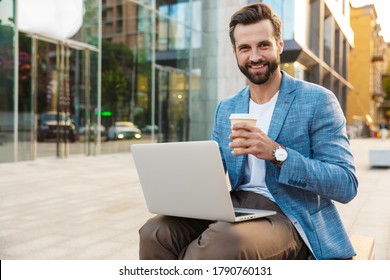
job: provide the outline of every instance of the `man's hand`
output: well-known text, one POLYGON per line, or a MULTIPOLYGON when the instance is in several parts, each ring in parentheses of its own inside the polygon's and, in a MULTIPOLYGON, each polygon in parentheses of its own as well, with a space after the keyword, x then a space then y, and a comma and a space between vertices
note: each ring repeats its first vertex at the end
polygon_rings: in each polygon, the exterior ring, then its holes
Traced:
POLYGON ((273 150, 279 145, 266 135, 262 130, 257 127, 251 126, 244 123, 239 123, 232 126, 232 132, 229 137, 233 141, 228 145, 233 149, 232 154, 236 156, 241 155, 247 154, 251 154, 255 156, 260 159, 267 160, 273 160, 273 150))

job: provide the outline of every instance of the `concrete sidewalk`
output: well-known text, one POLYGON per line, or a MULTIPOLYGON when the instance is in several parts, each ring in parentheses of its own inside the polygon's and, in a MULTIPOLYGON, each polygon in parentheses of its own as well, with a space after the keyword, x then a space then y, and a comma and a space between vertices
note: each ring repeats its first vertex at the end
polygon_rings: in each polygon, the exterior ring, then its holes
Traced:
MULTIPOLYGON (((65 160, 45 158, 34 161, 0 164, 0 259, 38 259, 42 260, 59 259, 138 259, 138 229, 150 215, 147 211, 132 158, 130 153, 117 154, 103 155, 96 157, 73 156, 65 160)), ((368 151, 370 147, 385 146, 390 149, 390 145, 377 139, 353 139, 351 145, 355 156, 359 181, 359 195, 348 205, 337 205, 349 234, 368 235, 375 238, 375 259, 390 259, 390 204, 388 200, 390 196, 390 168, 370 168, 368 161, 368 151)))

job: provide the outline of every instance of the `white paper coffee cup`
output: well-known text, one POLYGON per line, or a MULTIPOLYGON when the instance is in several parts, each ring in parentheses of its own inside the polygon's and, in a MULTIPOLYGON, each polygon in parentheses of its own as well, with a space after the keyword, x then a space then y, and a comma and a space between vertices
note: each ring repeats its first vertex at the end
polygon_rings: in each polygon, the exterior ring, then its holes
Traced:
MULTIPOLYGON (((232 126, 235 124, 239 123, 243 123, 247 124, 251 126, 256 126, 258 117, 257 115, 245 113, 233 113, 235 114, 231 114, 229 118, 232 126)), ((244 138, 236 138, 232 141, 244 140, 244 138)))

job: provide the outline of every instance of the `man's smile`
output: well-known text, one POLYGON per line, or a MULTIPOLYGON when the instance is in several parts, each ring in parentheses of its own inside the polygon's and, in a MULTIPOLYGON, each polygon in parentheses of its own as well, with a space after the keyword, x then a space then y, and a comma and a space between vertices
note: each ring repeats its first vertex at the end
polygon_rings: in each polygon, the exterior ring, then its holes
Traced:
POLYGON ((267 65, 269 64, 267 62, 263 62, 261 63, 249 63, 247 66, 248 69, 252 69, 252 72, 260 72, 265 70, 267 65))

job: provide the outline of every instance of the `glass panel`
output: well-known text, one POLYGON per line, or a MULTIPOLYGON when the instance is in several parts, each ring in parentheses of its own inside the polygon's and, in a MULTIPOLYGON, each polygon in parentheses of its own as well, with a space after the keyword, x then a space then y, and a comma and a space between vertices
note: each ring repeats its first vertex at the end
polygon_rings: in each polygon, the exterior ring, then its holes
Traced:
POLYGON ((168 49, 172 49, 176 50, 183 49, 188 49, 190 41, 190 30, 186 26, 191 18, 191 4, 187 1, 172 1, 168 2, 164 1, 158 1, 157 5, 161 20, 166 23, 163 33, 157 35, 165 36, 168 43, 168 49))
POLYGON ((85 93, 89 95, 89 99, 84 102, 89 102, 89 110, 86 110, 87 112, 86 118, 89 123, 89 130, 88 137, 89 143, 88 148, 86 154, 97 154, 98 134, 100 134, 100 140, 105 140, 107 132, 106 133, 106 129, 103 125, 98 126, 98 120, 99 116, 98 107, 98 53, 94 52, 85 52, 86 54, 85 63, 87 63, 88 68, 84 70, 85 79, 88 80, 89 93, 85 93))
POLYGON ((295 5, 295 1, 271 0, 265 0, 261 2, 263 2, 268 5, 271 6, 275 13, 279 16, 282 21, 283 25, 283 39, 287 40, 288 39, 294 39, 294 35, 295 17, 294 19, 295 11, 294 13, 295 5))
MULTIPOLYGON (((217 52, 221 51, 230 55, 231 51, 231 45, 216 47, 218 44, 218 39, 221 35, 218 26, 218 17, 216 16, 220 7, 217 1, 193 1, 192 12, 192 47, 190 51, 190 61, 189 70, 191 78, 190 85, 189 134, 189 140, 204 140, 210 138, 216 106, 219 98, 218 94, 222 96, 226 96, 226 92, 219 91, 221 80, 226 81, 226 78, 218 75, 218 66, 220 66, 218 58, 221 54, 217 52)), ((231 94, 229 85, 221 85, 225 89, 231 94)))
POLYGON ((332 52, 332 48, 334 47, 333 26, 334 19, 331 15, 324 20, 324 60, 328 65, 332 66, 331 56, 332 52))
POLYGON ((36 77, 32 77, 37 89, 36 106, 34 110, 37 116, 37 142, 38 140, 37 153, 38 157, 55 155, 62 157, 69 155, 69 143, 75 143, 78 138, 76 128, 74 124, 74 108, 72 88, 70 81, 71 74, 70 69, 70 64, 71 50, 67 47, 42 41, 37 41, 36 59, 37 63, 36 77))
POLYGON ((150 126, 152 119, 154 93, 152 85, 152 65, 154 50, 152 31, 154 13, 147 7, 126 1, 107 1, 102 11, 105 16, 103 23, 102 62, 102 107, 101 122, 107 133, 106 141, 101 144, 101 153, 128 151, 130 144, 142 140, 150 141, 150 126), (113 33, 118 30, 116 18, 119 14, 123 15, 123 23, 124 29, 113 33), (140 130, 143 129, 145 133, 140 130))
POLYGON ((105 130, 97 126, 97 77, 96 69, 97 59, 97 54, 86 50, 72 50, 70 62, 72 66, 70 74, 71 96, 72 104, 70 112, 77 132, 77 142, 70 144, 70 154, 78 154, 83 153, 87 155, 96 154, 96 145, 98 133, 104 134, 105 130))
MULTIPOLYGON (((191 1, 182 0, 172 1, 163 1, 157 1, 157 9, 159 13, 156 22, 158 31, 157 38, 156 61, 157 73, 156 93, 159 102, 157 107, 158 121, 157 126, 161 128, 158 140, 162 142, 177 141, 183 141, 188 140, 189 134, 189 100, 191 56, 192 43, 200 43, 196 41, 192 41, 192 15, 193 7, 191 1)), ((196 19, 201 23, 201 17, 196 19)), ((200 13, 200 5, 197 6, 200 13)), ((197 5, 200 2, 196 1, 197 5)))
POLYGON ((19 34, 19 74, 18 97, 18 160, 28 160, 32 159, 32 147, 31 145, 33 137, 32 130, 33 122, 32 113, 32 74, 33 66, 32 59, 33 57, 32 42, 31 38, 23 34, 19 34))
POLYGON ((187 74, 183 72, 175 71, 174 69, 164 68, 162 67, 156 70, 157 84, 156 91, 159 97, 157 110, 158 118, 157 124, 160 129, 159 138, 158 137, 159 142, 184 141, 188 139, 188 126, 189 78, 187 74))
POLYGON ((77 50, 64 46, 38 40, 36 53, 37 59, 37 97, 35 101, 37 105, 35 111, 37 115, 37 156, 40 157, 57 155, 59 157, 66 157, 72 154, 94 154, 97 140, 96 133, 101 130, 97 130, 97 53, 91 53, 87 50, 77 50))
POLYGON ((14 1, 10 0, 0 1, 0 162, 8 162, 14 160, 14 146, 13 142, 14 132, 14 51, 14 34, 15 30, 14 19, 14 1))
POLYGON ((84 9, 83 24, 81 28, 78 32, 72 39, 78 41, 82 42, 98 47, 99 37, 99 10, 100 0, 84 0, 84 9))

